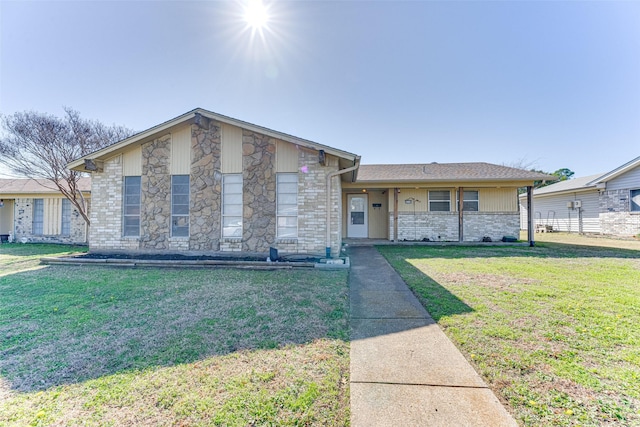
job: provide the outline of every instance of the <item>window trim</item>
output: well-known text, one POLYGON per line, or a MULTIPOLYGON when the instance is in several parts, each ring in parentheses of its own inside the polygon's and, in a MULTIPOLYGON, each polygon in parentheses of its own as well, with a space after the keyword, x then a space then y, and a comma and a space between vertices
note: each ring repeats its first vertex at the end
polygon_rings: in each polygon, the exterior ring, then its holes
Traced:
POLYGON ((451 190, 429 190, 428 193, 428 206, 429 212, 451 212, 451 190), (432 200, 431 195, 432 192, 446 192, 448 193, 448 197, 446 200, 442 199, 438 199, 432 200), (432 202, 443 203, 445 202, 448 203, 448 209, 446 210, 436 210, 432 209, 432 202))
POLYGON ((135 238, 140 237, 141 213, 141 176, 125 176, 123 180, 123 191, 122 214, 122 236, 129 238, 135 238), (134 204, 126 204, 127 190, 127 181, 132 178, 138 178, 138 186, 137 184, 139 190, 138 195, 138 214, 133 215, 131 214, 127 214, 126 211, 127 206, 137 206, 134 204), (127 228, 125 224, 125 218, 137 218, 138 227, 137 228, 137 234, 127 234, 127 228))
MULTIPOLYGON (((220 228, 221 238, 228 239, 241 240, 244 232, 244 219, 243 215, 244 209, 244 202, 243 198, 244 188, 244 178, 242 173, 229 173, 223 174, 222 185, 221 221, 220 228), (225 214, 225 207, 226 205, 225 200, 230 195, 240 195, 241 201, 240 205, 241 209, 240 215, 234 214, 225 214), (225 218, 239 218, 240 230, 239 236, 233 235, 231 236, 225 235, 225 218), (239 183, 241 186, 241 191, 238 193, 227 193, 227 179, 232 177, 239 178, 239 183)), ((231 184, 238 184, 238 182, 228 183, 231 184)))
MULTIPOLYGON (((299 212, 298 206, 299 200, 299 192, 298 188, 299 184, 299 177, 297 172, 293 173, 277 173, 276 176, 276 238, 281 240, 288 239, 297 239, 299 236, 299 222, 298 224, 299 212), (287 176, 295 178, 295 214, 286 214, 280 213, 280 194, 286 194, 290 195, 294 193, 285 193, 280 190, 280 177, 285 177, 287 176), (280 229, 279 223, 281 218, 295 218, 295 231, 294 235, 283 236, 279 235, 280 229)), ((293 180, 292 182, 284 182, 281 184, 293 184, 293 180)), ((291 205, 290 203, 285 205, 291 205)))
POLYGON ((172 238, 188 238, 190 235, 190 183, 191 185, 190 175, 184 174, 177 174, 175 175, 171 175, 171 232, 170 234, 172 238), (174 197, 179 196, 183 196, 187 195, 187 201, 186 205, 187 209, 187 214, 175 214, 174 211, 176 206, 185 206, 185 203, 175 204, 174 197), (187 193, 176 193, 174 187, 178 185, 186 185, 187 187, 187 193), (186 177, 186 183, 175 183, 174 180, 179 177, 182 178, 186 177), (178 226, 177 223, 182 218, 186 218, 186 226, 178 226), (186 228, 186 234, 175 234, 178 229, 182 230, 186 228))

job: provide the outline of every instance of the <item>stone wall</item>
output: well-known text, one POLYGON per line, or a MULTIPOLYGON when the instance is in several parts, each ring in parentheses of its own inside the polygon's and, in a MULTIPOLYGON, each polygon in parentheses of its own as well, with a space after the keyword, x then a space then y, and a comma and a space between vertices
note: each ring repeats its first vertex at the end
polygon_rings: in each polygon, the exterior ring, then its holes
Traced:
POLYGON ((266 252, 275 243, 276 229, 276 170, 275 163, 276 141, 270 137, 243 130, 243 139, 242 143, 243 159, 243 226, 242 251, 266 252))
POLYGON ((640 234, 640 214, 633 214, 629 212, 606 212, 600 214, 600 221, 601 233, 611 235, 628 237, 629 236, 635 236, 640 234))
MULTIPOLYGON (((430 241, 459 241, 458 212, 418 212, 414 213, 398 212, 398 240, 419 241, 426 239, 430 241)), ((494 241, 499 241, 504 235, 519 236, 519 214, 515 212, 465 212, 463 219, 463 231, 464 241, 480 241, 485 237, 489 237, 494 241)), ((389 234, 393 239, 394 222, 393 213, 389 213, 389 220, 390 225, 389 234)))
POLYGON ((171 245, 170 239, 171 201, 170 151, 171 147, 171 134, 166 135, 142 146, 141 206, 140 224, 141 222, 140 243, 140 249, 169 249, 171 245))
MULTIPOLYGON (((416 212, 415 214, 411 212, 398 212, 398 240, 419 241, 425 239, 432 241, 458 241, 458 216, 456 212, 416 212)), ((390 236, 394 236, 394 222, 393 213, 390 213, 390 219, 389 223, 390 229, 390 236)))
POLYGON ((601 192, 599 197, 600 207, 600 213, 615 212, 630 212, 629 189, 626 190, 609 190, 601 192))
POLYGON ((483 237, 489 237, 494 241, 499 241, 505 236, 514 236, 518 239, 520 230, 519 215, 517 212, 464 212, 463 223, 463 231, 464 241, 482 241, 483 237))
POLYGON ((190 227, 189 250, 220 250, 221 225, 221 184, 222 176, 220 172, 220 159, 221 141, 220 124, 212 121, 208 130, 203 129, 196 125, 191 126, 192 135, 191 144, 190 213, 190 227))
POLYGON ((29 198, 16 198, 14 206, 14 213, 15 233, 14 240, 17 242, 30 241, 35 236, 32 236, 32 223, 33 219, 32 215, 33 199, 29 198))
POLYGON ((15 232, 14 241, 19 242, 44 243, 79 244, 87 244, 86 233, 86 223, 80 215, 76 216, 72 214, 76 208, 71 204, 70 229, 70 235, 57 234, 53 235, 32 235, 33 217, 33 198, 16 198, 14 205, 14 210, 15 232))

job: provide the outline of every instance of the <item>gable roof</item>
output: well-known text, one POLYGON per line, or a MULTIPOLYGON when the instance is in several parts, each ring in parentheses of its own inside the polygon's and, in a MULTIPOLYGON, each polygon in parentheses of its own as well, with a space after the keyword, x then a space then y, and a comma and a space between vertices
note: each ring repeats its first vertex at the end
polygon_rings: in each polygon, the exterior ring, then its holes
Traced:
POLYGON ((280 132, 199 108, 193 110, 120 141, 69 163, 67 168, 84 172, 84 159, 104 160, 118 154, 131 145, 139 145, 152 140, 169 132, 175 127, 189 123, 196 123, 205 118, 232 125, 294 144, 316 150, 323 150, 328 154, 334 155, 340 159, 342 167, 352 166, 359 163, 360 159, 358 155, 311 141, 280 132))
POLYGON ((530 171, 482 162, 470 163, 433 163, 424 164, 392 164, 370 165, 360 165, 357 179, 357 183, 389 182, 393 183, 412 182, 480 182, 517 181, 554 180, 553 176, 530 171))
POLYGON ((591 183, 603 174, 596 174, 588 176, 570 179, 562 181, 540 188, 534 190, 533 195, 537 196, 560 193, 582 191, 595 188, 596 184, 591 183))
POLYGON ((611 171, 607 173, 593 179, 590 183, 595 185, 606 182, 621 175, 638 166, 640 166, 640 156, 634 159, 611 171))
MULTIPOLYGON (((13 178, 11 179, 0 179, 0 194, 45 194, 43 193, 61 194, 51 181, 44 179, 27 179, 13 178)), ((90 192, 91 188, 91 177, 80 177, 78 183, 80 190, 84 192, 90 192)))

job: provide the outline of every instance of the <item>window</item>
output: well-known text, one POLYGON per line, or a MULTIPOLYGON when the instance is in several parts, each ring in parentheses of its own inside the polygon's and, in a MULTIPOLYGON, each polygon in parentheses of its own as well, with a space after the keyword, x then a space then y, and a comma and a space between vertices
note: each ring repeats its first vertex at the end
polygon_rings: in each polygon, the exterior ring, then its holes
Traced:
POLYGON ((450 191, 445 190, 443 191, 429 191, 429 211, 437 211, 446 212, 450 211, 450 191))
POLYGON ((44 203, 43 199, 33 199, 33 208, 32 219, 33 217, 32 226, 32 235, 42 235, 43 233, 44 208, 44 203))
POLYGON ((172 175, 172 228, 171 233, 173 237, 189 237, 189 200, 190 194, 189 175, 172 175))
POLYGON ((243 183, 242 174, 225 174, 223 177, 223 194, 222 219, 223 225, 222 238, 242 238, 243 192, 243 183))
POLYGON ((640 212, 640 189, 630 190, 630 211, 635 212, 640 212))
POLYGON ((298 232, 298 173, 281 173, 277 175, 277 238, 297 238, 298 232))
POLYGON ((124 182, 123 218, 123 235, 132 237, 139 236, 140 232, 140 218, 141 196, 141 176, 126 176, 124 182))
MULTIPOLYGON (((476 190, 463 190, 463 211, 479 211, 479 192, 476 190)), ((456 203, 459 204, 459 192, 457 192, 457 198, 456 203)))
POLYGON ((66 198, 62 200, 61 224, 61 235, 68 236, 70 235, 71 221, 71 202, 66 198))

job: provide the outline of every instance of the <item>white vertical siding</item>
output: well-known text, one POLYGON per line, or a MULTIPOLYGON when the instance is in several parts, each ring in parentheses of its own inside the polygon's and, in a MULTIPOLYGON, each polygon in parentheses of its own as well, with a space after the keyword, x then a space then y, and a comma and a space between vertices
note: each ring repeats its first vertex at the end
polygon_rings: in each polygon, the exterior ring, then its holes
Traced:
POLYGON ((171 151, 170 155, 171 161, 171 175, 186 175, 190 174, 191 162, 191 127, 189 125, 171 133, 171 151))
MULTIPOLYGON (((572 193, 539 197, 534 197, 534 224, 551 225, 554 231, 574 232, 576 233, 580 232, 580 216, 578 209, 567 209, 567 203, 571 201, 580 200, 582 203, 581 213, 582 221, 582 232, 587 233, 600 233, 599 213, 599 195, 597 190, 595 189, 586 192, 572 193)), ((520 216, 521 229, 527 229, 527 213, 526 198, 521 199, 520 216)))
POLYGON ((226 124, 222 124, 221 135, 221 165, 222 173, 242 173, 242 129, 238 127, 226 124))
POLYGON ((292 173, 298 171, 298 147, 294 144, 278 140, 276 144, 276 171, 282 173, 292 173))
POLYGON ((62 206, 62 198, 49 198, 43 200, 44 217, 43 226, 43 235, 60 235, 62 206))
POLYGON ((142 175, 142 159, 141 148, 142 147, 138 146, 122 154, 123 166, 122 170, 123 172, 123 176, 138 176, 142 175))
POLYGON ((639 166, 617 177, 606 183, 606 189, 609 190, 640 189, 640 166, 639 166))

